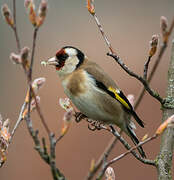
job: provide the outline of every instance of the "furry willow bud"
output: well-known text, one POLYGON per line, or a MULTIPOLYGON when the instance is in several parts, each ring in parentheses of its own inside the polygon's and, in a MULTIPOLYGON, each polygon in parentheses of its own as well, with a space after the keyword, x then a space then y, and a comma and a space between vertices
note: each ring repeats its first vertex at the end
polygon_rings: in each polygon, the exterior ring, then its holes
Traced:
MULTIPOLYGON (((10 120, 8 119, 6 119, 3 123, 2 127, 0 129, 0 142, 1 140, 5 143, 6 143, 7 146, 10 139, 11 135, 10 136, 9 130, 10 120)), ((3 148, 1 146, 0 144, 0 148, 3 148)))
POLYGON ((21 53, 20 54, 22 63, 25 69, 28 69, 29 67, 28 54, 29 56, 29 48, 28 47, 24 47, 21 51, 21 53))
POLYGON ((153 34, 152 39, 150 42, 150 47, 149 56, 152 57, 156 52, 158 43, 158 39, 159 39, 158 35, 154 35, 153 34))
POLYGON ((94 15, 95 13, 94 2, 93 1, 95 0, 87 0, 87 8, 91 15, 94 15))
POLYGON ((11 53, 10 56, 10 58, 14 64, 22 64, 21 58, 20 55, 13 53, 11 53))
POLYGON ((36 23, 36 18, 35 5, 33 1, 34 0, 25 0, 24 5, 28 11, 30 22, 34 25, 32 26, 36 26, 37 22, 36 23))
POLYGON ((3 4, 5 5, 2 5, 1 12, 2 10, 2 15, 3 15, 8 25, 9 24, 12 28, 14 26, 14 22, 12 17, 11 12, 7 4, 3 4))
POLYGON ((174 124, 174 115, 171 116, 160 125, 156 131, 156 135, 159 135, 163 133, 166 128, 172 126, 173 128, 174 124))
POLYGON ((21 51, 21 59, 26 60, 28 58, 29 52, 29 48, 28 47, 24 47, 21 51))
POLYGON ((115 175, 114 171, 112 167, 108 167, 105 172, 106 180, 115 180, 115 175))
POLYGON ((28 47, 24 47, 21 51, 21 53, 19 54, 12 53, 10 54, 10 58, 14 64, 19 64, 23 65, 23 67, 27 69, 28 68, 29 68, 28 56, 29 52, 29 48, 28 47))
MULTIPOLYGON (((46 80, 46 78, 42 77, 35 79, 32 84, 32 88, 35 94, 37 94, 40 88, 42 87, 46 80)), ((25 100, 26 103, 30 102, 29 101, 29 91, 28 89, 27 94, 25 100)), ((33 93, 31 93, 31 97, 33 98, 33 93)))
POLYGON ((73 118, 74 111, 73 108, 69 108, 64 114, 63 119, 63 126, 61 130, 61 136, 64 136, 67 132, 70 126, 71 122, 73 118))
POLYGON ((66 123, 68 123, 72 120, 73 116, 74 113, 73 108, 69 108, 68 111, 65 112, 63 119, 66 123))
POLYGON ((46 78, 42 77, 35 79, 32 84, 32 87, 35 93, 37 93, 40 88, 42 87, 46 80, 46 78))
POLYGON ((143 136, 141 141, 145 141, 148 137, 148 134, 146 134, 143 136))
POLYGON ((89 170, 91 173, 94 169, 95 167, 95 159, 92 159, 90 164, 90 168, 89 170))
POLYGON ((9 131, 9 127, 10 123, 9 119, 7 119, 3 122, 1 115, 0 116, 0 168, 3 165, 7 158, 7 150, 10 142, 11 136, 10 132, 9 131))
POLYGON ((34 3, 33 2, 32 0, 25 0, 24 3, 24 7, 27 8, 29 7, 30 3, 34 3))
POLYGON ((62 99, 64 98, 59 98, 59 103, 62 108, 67 111, 71 108, 72 108, 71 103, 70 105, 70 100, 71 99, 67 98, 62 99))
POLYGON ((37 21, 37 25, 38 27, 42 25, 45 19, 48 7, 47 6, 47 1, 46 0, 42 0, 40 4, 38 14, 37 21))
POLYGON ((9 128, 10 122, 10 120, 8 119, 6 119, 3 124, 3 128, 9 128))

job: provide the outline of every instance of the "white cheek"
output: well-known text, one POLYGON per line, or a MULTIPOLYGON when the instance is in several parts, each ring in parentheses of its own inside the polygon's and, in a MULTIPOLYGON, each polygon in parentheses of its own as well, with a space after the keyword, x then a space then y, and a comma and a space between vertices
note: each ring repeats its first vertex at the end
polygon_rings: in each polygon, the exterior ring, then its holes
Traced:
POLYGON ((75 65, 74 67, 73 64, 69 63, 65 65, 60 71, 60 73, 65 75, 68 74, 72 73, 75 69, 75 65))
POLYGON ((79 61, 77 57, 75 55, 74 57, 68 58, 65 63, 65 64, 61 70, 60 69, 61 74, 67 74, 71 73, 76 69, 76 65, 77 65, 79 61))
POLYGON ((66 50, 65 48, 65 52, 71 56, 75 56, 77 53, 75 49, 71 48, 67 48, 66 50))

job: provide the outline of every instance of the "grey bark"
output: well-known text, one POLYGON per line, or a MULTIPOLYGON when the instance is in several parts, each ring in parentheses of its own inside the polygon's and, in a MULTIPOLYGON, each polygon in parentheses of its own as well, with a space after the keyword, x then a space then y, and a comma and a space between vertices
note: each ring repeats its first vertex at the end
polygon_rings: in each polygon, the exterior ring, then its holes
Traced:
MULTIPOLYGON (((157 157, 156 162, 158 173, 158 180, 172 180, 172 172, 171 174, 172 168, 172 160, 174 145, 174 127, 168 127, 164 132, 162 135, 160 149, 160 151, 157 157)), ((163 110, 163 116, 162 121, 166 120, 169 117, 174 114, 174 41, 173 39, 172 44, 171 57, 168 72, 168 84, 166 92, 166 102, 163 106, 162 108, 163 110)))

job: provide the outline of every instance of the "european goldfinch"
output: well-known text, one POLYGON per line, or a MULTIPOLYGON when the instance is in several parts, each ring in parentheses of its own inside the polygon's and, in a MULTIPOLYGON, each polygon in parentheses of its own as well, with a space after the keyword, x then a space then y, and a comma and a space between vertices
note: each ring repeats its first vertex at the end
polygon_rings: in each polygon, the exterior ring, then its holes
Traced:
MULTIPOLYGON (((116 125, 128 135, 132 139, 133 143, 138 145, 139 141, 134 131, 135 127, 134 123, 130 119, 131 114, 137 122, 141 127, 145 127, 143 121, 139 118, 131 105, 126 97, 123 93, 117 86, 113 80, 105 73, 101 67, 94 62, 90 61, 80 50, 74 47, 70 46, 66 46, 59 50, 54 57, 50 58, 46 63, 50 65, 54 65, 60 78, 62 84, 66 95, 69 97, 72 102, 80 111, 83 114, 89 118, 107 124, 112 124, 116 125)), ((145 158, 146 156, 141 146, 138 149, 142 157, 145 158)))

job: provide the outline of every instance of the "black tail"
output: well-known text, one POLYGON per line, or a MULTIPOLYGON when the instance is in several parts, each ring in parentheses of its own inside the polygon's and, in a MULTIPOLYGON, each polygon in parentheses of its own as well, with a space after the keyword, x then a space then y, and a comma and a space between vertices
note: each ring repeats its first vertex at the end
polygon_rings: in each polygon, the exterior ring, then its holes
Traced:
MULTIPOLYGON (((137 138, 135 133, 130 125, 128 125, 127 128, 129 134, 134 144, 137 145, 139 142, 138 138, 137 138)), ((144 151, 142 147, 140 146, 137 148, 140 154, 143 158, 146 158, 146 156, 144 151)))
POLYGON ((138 116, 134 110, 132 110, 131 113, 134 118, 141 127, 144 127, 144 123, 138 116))

